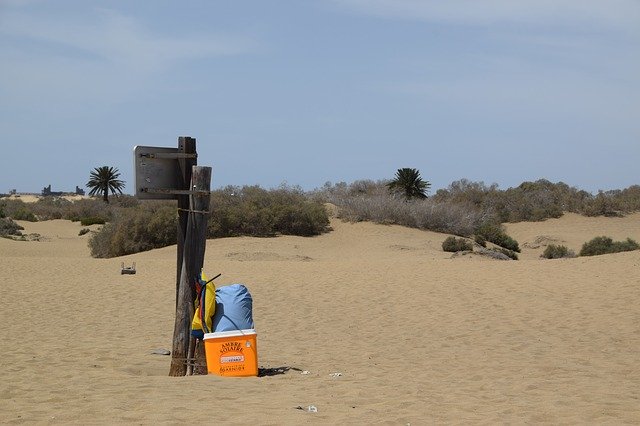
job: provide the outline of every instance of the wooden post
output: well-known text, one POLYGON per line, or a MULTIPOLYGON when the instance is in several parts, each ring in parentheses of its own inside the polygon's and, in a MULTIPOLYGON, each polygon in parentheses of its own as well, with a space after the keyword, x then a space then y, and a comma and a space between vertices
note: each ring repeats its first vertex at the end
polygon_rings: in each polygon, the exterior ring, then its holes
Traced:
MULTIPOLYGON (((183 257, 184 243, 187 230, 189 199, 189 195, 178 195, 178 214, 177 237, 177 253, 176 294, 176 309, 177 307, 183 257)), ((197 165, 197 159, 188 159, 182 158, 178 160, 178 174, 181 187, 177 189, 188 190, 191 182, 192 167, 197 165)), ((196 154, 196 139, 189 137, 178 137, 178 152, 181 154, 196 154)))
POLYGON ((191 181, 188 189, 193 192, 188 196, 189 200, 187 208, 187 223, 182 257, 179 261, 181 265, 180 270, 180 277, 177 290, 176 313, 173 341, 172 358, 169 376, 184 376, 187 372, 187 361, 192 362, 188 359, 193 357, 193 350, 189 351, 191 340, 191 323, 194 313, 194 302, 196 298, 194 283, 203 267, 206 244, 207 223, 209 211, 210 193, 211 167, 192 166, 191 181))

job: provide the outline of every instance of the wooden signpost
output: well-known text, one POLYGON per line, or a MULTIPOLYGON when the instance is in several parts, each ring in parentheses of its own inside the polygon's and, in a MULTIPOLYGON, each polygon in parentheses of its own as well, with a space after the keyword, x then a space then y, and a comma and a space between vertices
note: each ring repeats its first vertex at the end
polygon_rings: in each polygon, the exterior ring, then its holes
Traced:
POLYGON ((173 338, 172 357, 169 376, 181 376, 193 374, 206 374, 206 362, 203 345, 196 345, 196 339, 191 336, 191 323, 194 313, 194 303, 196 299, 195 282, 203 267, 206 242, 206 237, 210 198, 211 167, 197 166, 196 139, 189 137, 178 137, 178 148, 154 147, 138 146, 134 148, 136 196, 141 199, 177 199, 178 203, 176 291, 176 313, 173 338))

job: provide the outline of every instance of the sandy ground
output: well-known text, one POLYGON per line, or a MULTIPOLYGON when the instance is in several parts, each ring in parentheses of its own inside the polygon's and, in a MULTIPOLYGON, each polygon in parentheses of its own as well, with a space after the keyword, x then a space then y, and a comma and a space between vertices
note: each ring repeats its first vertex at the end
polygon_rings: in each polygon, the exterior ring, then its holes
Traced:
POLYGON ((640 251, 587 258, 543 260, 538 257, 550 240, 578 251, 583 243, 599 235, 640 240, 640 213, 624 218, 584 218, 573 214, 545 222, 510 224, 507 231, 524 247, 519 261, 501 261, 475 256, 452 257, 440 249, 446 235, 392 226, 331 222, 335 231, 319 237, 235 238, 208 241, 204 270, 210 276, 223 273, 217 284, 245 283, 253 295, 260 364, 262 368, 290 367, 284 374, 247 378, 223 378, 216 375, 168 378, 170 357, 151 354, 154 349, 171 348, 175 302, 176 246, 115 259, 92 259, 87 246, 89 235, 79 236, 80 224, 60 220, 38 223, 20 222, 27 232, 40 233, 42 241, 0 240, 0 424, 80 424, 186 424, 395 424, 639 424, 640 416, 640 251), (137 275, 120 275, 121 263, 136 263, 137 275), (316 414, 295 408, 317 406, 316 414))

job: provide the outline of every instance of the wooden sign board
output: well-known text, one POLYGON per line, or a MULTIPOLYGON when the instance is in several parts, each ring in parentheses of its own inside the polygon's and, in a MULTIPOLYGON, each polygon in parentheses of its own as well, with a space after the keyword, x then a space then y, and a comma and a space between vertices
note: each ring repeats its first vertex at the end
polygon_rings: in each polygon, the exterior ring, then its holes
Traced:
POLYGON ((180 154, 178 148, 141 146, 135 146, 134 151, 135 185, 135 196, 141 199, 176 199, 179 190, 183 190, 179 175, 178 158, 184 158, 185 154, 180 154))

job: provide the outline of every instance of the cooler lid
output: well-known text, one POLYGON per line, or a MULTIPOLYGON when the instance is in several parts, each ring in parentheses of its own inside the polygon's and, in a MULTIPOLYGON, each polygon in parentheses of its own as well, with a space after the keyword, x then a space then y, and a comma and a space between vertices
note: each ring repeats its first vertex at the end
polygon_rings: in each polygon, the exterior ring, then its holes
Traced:
POLYGON ((233 337, 247 335, 255 335, 256 333, 255 329, 245 329, 241 330, 237 330, 207 333, 204 334, 204 339, 211 339, 225 337, 233 337))

